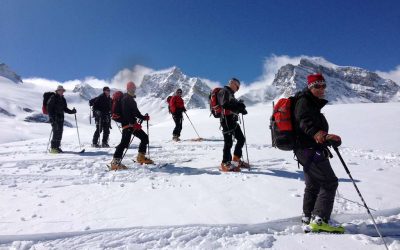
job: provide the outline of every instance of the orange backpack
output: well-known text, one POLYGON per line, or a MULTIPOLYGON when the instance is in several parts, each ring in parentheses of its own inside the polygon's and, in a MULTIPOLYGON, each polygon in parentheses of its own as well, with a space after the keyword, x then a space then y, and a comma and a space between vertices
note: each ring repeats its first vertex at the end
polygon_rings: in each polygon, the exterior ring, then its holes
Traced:
POLYGON ((294 150, 296 142, 296 137, 293 120, 295 119, 293 114, 295 105, 297 101, 297 97, 290 97, 288 98, 283 98, 279 99, 275 106, 273 103, 273 113, 270 119, 270 125, 272 142, 272 146, 282 150, 289 151, 294 150))

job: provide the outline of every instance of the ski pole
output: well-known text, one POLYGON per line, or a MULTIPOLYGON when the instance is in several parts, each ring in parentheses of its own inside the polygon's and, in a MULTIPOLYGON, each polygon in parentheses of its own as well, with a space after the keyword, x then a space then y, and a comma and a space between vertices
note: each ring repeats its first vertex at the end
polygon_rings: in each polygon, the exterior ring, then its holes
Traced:
POLYGON ((103 127, 102 126, 102 114, 101 116, 100 114, 98 127, 99 131, 98 144, 100 144, 100 138, 102 131, 103 127))
POLYGON ((48 143, 46 148, 46 152, 50 151, 49 150, 50 141, 52 136, 53 130, 52 128, 49 138, 48 143))
POLYGON ((191 124, 191 125, 193 128, 199 139, 201 138, 198 133, 192 122, 189 117, 187 113, 185 112, 184 112, 188 119, 191 124))
POLYGON ((243 126, 245 141, 245 146, 246 150, 247 162, 249 166, 249 171, 250 169, 249 157, 248 152, 247 142, 246 133, 245 124, 243 114, 242 115, 243 126))
MULTIPOLYGON (((149 158, 151 158, 150 155, 150 142, 149 127, 149 121, 148 120, 146 121, 147 125, 146 123, 147 127, 147 134, 149 139, 148 146, 148 154, 149 158)), ((144 114, 147 116, 148 116, 148 113, 144 114)))
POLYGON ((388 250, 388 247, 378 228, 374 218, 373 217, 363 197, 354 180, 349 170, 340 153, 337 147, 333 147, 339 158, 344 168, 351 180, 358 194, 362 201, 365 208, 366 208, 367 212, 371 218, 375 228, 377 232, 385 246, 387 250, 388 250))
POLYGON ((122 134, 121 128, 116 121, 114 121, 120 132, 122 134))
MULTIPOLYGON (((132 137, 129 143, 127 148, 126 148, 124 153, 121 159, 121 163, 124 158, 132 142, 135 137, 134 132, 136 131, 134 130, 133 129, 132 136, 132 137)), ((143 120, 141 120, 140 119, 139 124, 142 124, 143 120)), ((122 132, 123 134, 123 130, 122 128, 122 132)))
POLYGON ((90 110, 89 114, 89 118, 90 124, 91 126, 91 118, 92 120, 91 116, 92 110, 90 106, 89 105, 89 110, 90 110))
POLYGON ((74 114, 75 118, 76 125, 78 138, 80 149, 81 150, 82 150, 81 145, 81 143, 79 133, 78 125, 77 120, 76 113, 74 114))

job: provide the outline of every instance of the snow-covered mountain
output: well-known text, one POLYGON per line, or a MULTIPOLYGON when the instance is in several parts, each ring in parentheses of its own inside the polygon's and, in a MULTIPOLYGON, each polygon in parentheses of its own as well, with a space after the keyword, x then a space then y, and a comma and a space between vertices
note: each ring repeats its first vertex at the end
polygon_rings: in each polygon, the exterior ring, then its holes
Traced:
POLYGON ((399 94, 400 87, 392 80, 381 78, 378 74, 358 67, 342 66, 338 66, 329 62, 322 58, 317 57, 315 58, 302 58, 298 65, 288 64, 280 68, 276 74, 272 83, 268 85, 250 91, 241 97, 248 103, 269 102, 275 99, 283 96, 288 97, 303 89, 307 84, 307 75, 318 72, 323 74, 327 82, 327 94, 326 98, 330 101, 336 103, 361 102, 372 102, 377 103, 395 101, 399 101, 399 94))
POLYGON ((22 80, 20 76, 13 71, 4 63, 0 63, 0 76, 4 77, 12 81, 17 84, 22 83, 22 80))
POLYGON ((92 87, 90 84, 84 82, 84 83, 77 84, 72 91, 74 93, 79 93, 79 96, 83 98, 85 100, 89 100, 101 94, 102 93, 102 89, 92 87))
POLYGON ((175 92, 180 87, 183 91, 183 98, 187 108, 206 108, 208 104, 208 96, 211 90, 209 86, 198 78, 194 77, 189 77, 183 73, 178 67, 173 67, 166 70, 153 72, 144 76, 143 80, 137 91, 138 97, 144 98, 155 98, 164 100, 175 92))

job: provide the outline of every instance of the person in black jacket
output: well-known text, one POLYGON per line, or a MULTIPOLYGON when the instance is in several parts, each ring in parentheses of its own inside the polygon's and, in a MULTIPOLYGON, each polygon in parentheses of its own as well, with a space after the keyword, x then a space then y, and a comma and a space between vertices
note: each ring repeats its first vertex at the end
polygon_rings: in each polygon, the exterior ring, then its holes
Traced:
POLYGON ((93 105, 93 111, 95 119, 96 125, 96 130, 93 136, 92 145, 94 147, 100 147, 98 142, 101 132, 103 132, 103 135, 101 147, 108 148, 108 140, 110 132, 111 124, 111 109, 112 101, 110 97, 110 87, 104 87, 102 94, 95 98, 93 105))
POLYGON ((326 84, 324 77, 320 74, 313 74, 308 76, 308 87, 297 95, 297 100, 294 110, 294 122, 297 138, 295 153, 299 163, 303 166, 305 182, 305 190, 303 202, 303 224, 309 224, 312 229, 325 230, 342 230, 329 226, 329 222, 334 203, 335 193, 338 186, 338 180, 330 164, 329 158, 331 155, 326 145, 326 141, 334 141, 340 144, 342 139, 338 136, 333 134, 328 134, 329 130, 329 126, 325 116, 321 113, 321 109, 326 105, 328 101, 324 99, 326 84))
POLYGON ((224 139, 223 158, 221 163, 220 170, 224 172, 232 171, 235 172, 239 172, 241 168, 249 168, 248 164, 241 160, 242 154, 242 149, 245 142, 245 138, 241 129, 238 123, 238 114, 241 113, 245 115, 247 114, 246 107, 243 102, 238 100, 234 97, 234 93, 238 91, 240 87, 240 82, 237 78, 232 78, 229 82, 228 86, 226 86, 218 92, 217 97, 218 103, 222 108, 222 112, 220 122, 222 129, 224 139), (233 159, 231 153, 231 149, 233 145, 233 137, 235 137, 237 141, 234 152, 233 159))
POLYGON ((138 150, 138 155, 136 161, 141 164, 153 164, 153 161, 145 156, 147 150, 147 146, 149 142, 148 135, 142 130, 141 123, 138 123, 137 118, 143 121, 147 121, 150 120, 149 115, 142 115, 138 109, 136 101, 134 100, 135 96, 136 87, 133 82, 127 82, 127 91, 122 98, 121 102, 122 116, 122 136, 120 144, 117 147, 113 159, 111 163, 111 170, 127 169, 127 167, 121 163, 124 149, 128 148, 132 136, 133 135, 141 140, 138 150))
POLYGON ((74 107, 71 111, 67 106, 67 103, 63 95, 64 95, 65 89, 61 85, 56 88, 55 94, 50 97, 47 103, 47 107, 49 118, 52 128, 52 132, 53 136, 51 142, 51 148, 50 153, 61 153, 63 152, 60 147, 63 132, 64 120, 64 112, 70 114, 76 114, 76 110, 74 107))

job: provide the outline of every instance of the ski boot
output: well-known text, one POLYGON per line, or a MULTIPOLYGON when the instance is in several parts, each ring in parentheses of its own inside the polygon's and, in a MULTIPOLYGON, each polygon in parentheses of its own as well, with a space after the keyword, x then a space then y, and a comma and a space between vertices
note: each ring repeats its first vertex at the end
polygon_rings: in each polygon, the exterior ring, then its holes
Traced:
POLYGON ((241 160, 242 159, 238 156, 234 155, 232 160, 234 163, 232 164, 236 165, 237 164, 239 168, 244 168, 249 169, 250 167, 251 166, 247 163, 241 160))
POLYGON ((172 140, 176 142, 177 142, 181 141, 179 137, 180 136, 174 135, 173 136, 172 140))
POLYGON ((64 152, 59 148, 51 148, 50 151, 50 153, 54 154, 58 154, 64 152))
POLYGON ((303 216, 301 219, 302 224, 302 228, 304 232, 304 233, 308 233, 312 231, 311 230, 310 225, 309 227, 310 221, 311 221, 309 216, 303 216))
POLYGON ((344 227, 330 224, 322 219, 321 217, 317 216, 316 215, 312 221, 310 221, 309 225, 311 232, 325 232, 330 233, 343 234, 345 231, 344 227))
POLYGON ((100 148, 100 145, 97 143, 93 143, 92 146, 94 148, 100 148))
POLYGON ((110 164, 111 165, 110 170, 124 170, 128 169, 125 165, 121 163, 121 158, 113 158, 113 159, 110 164))
POLYGON ((144 153, 141 153, 139 152, 136 159, 136 162, 140 164, 154 164, 154 163, 151 159, 147 158, 146 158, 144 153))
POLYGON ((101 146, 103 148, 110 148, 109 144, 107 142, 103 142, 101 146))
POLYGON ((225 162, 227 163, 221 163, 220 170, 222 172, 239 172, 241 171, 239 166, 236 165, 236 166, 230 162, 225 162))

